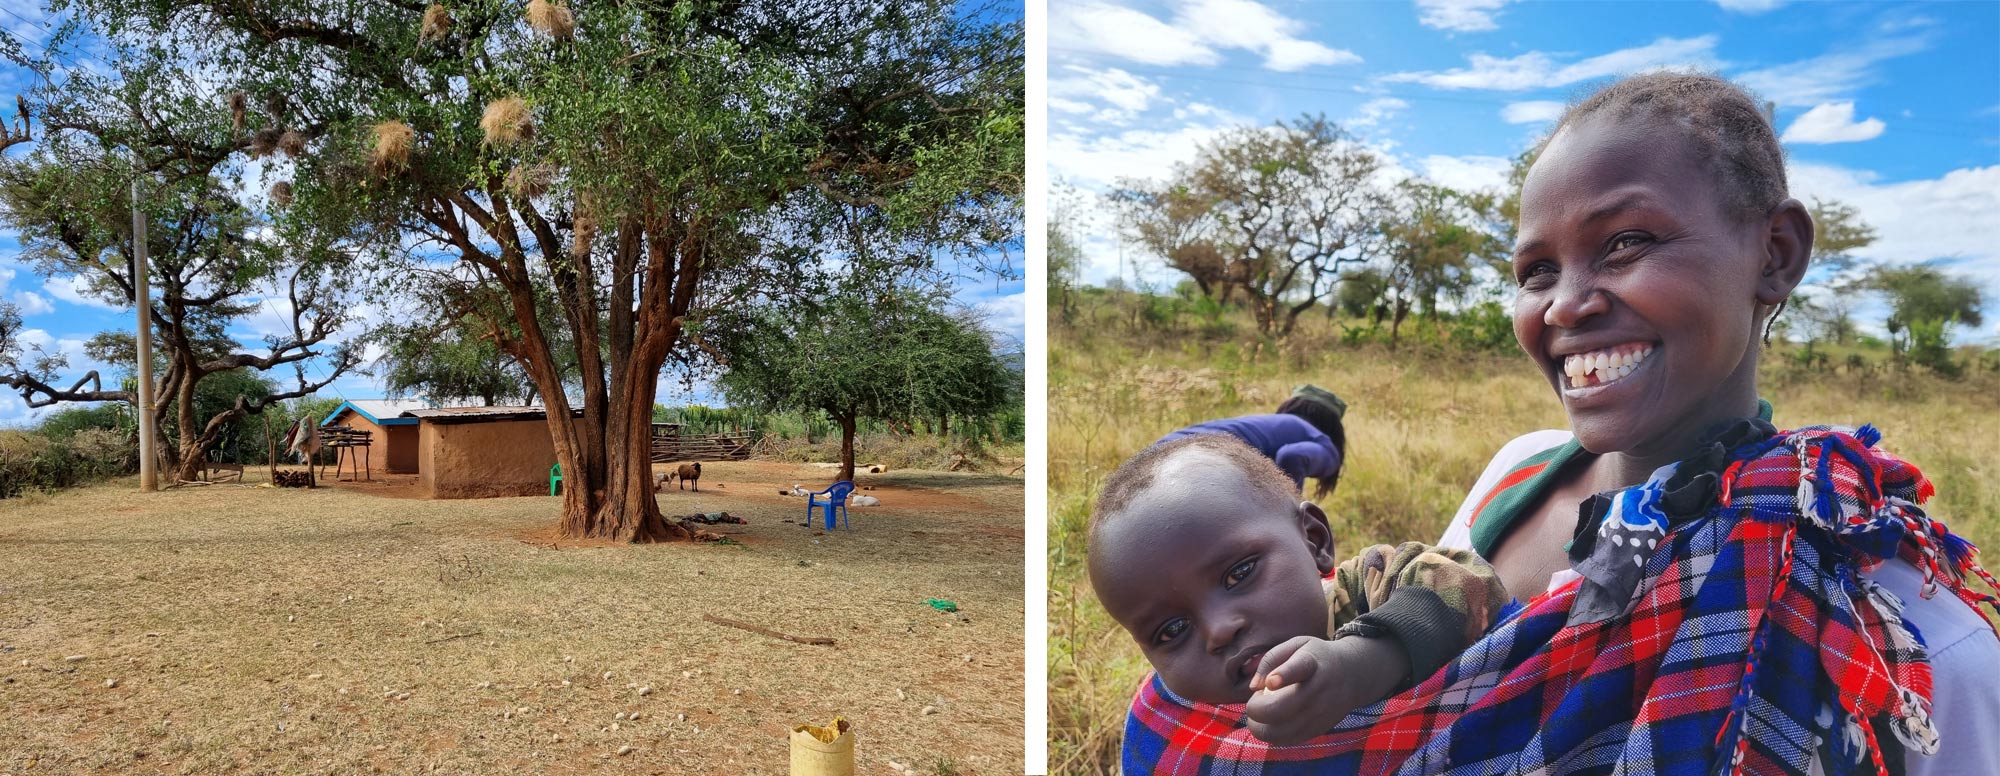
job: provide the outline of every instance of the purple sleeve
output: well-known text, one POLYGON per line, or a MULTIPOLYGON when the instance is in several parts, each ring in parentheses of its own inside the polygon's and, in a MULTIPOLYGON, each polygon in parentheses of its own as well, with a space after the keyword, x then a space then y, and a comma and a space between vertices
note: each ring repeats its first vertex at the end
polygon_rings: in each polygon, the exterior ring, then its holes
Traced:
POLYGON ((1339 456, 1330 445, 1315 440, 1288 444, 1281 447, 1273 457, 1278 466, 1295 480, 1301 482, 1304 477, 1320 478, 1330 476, 1338 470, 1340 462, 1339 456))

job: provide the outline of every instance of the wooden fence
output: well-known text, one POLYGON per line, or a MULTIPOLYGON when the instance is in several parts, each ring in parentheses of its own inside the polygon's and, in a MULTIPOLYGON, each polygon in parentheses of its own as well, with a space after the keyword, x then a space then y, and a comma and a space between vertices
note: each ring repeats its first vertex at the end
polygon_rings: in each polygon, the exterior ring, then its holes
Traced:
POLYGON ((656 462, 729 461, 747 460, 757 436, 753 430, 740 432, 678 436, 655 435, 651 440, 652 448, 651 461, 656 462))

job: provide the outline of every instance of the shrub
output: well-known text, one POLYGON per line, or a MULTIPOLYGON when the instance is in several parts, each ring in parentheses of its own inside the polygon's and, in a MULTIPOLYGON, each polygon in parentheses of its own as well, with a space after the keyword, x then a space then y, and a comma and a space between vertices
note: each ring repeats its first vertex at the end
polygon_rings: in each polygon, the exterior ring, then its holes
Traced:
POLYGON ((0 498, 11 498, 32 490, 46 491, 78 486, 136 471, 137 461, 135 442, 132 438, 114 430, 87 427, 59 440, 40 432, 0 431, 0 498))

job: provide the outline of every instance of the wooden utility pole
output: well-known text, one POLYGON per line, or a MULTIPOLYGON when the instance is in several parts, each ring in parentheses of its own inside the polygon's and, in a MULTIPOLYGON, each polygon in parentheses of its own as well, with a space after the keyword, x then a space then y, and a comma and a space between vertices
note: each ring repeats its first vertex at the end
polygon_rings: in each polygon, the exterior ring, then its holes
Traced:
POLYGON ((149 492, 158 490, 155 417, 154 411, 151 352, 151 337, 146 223, 140 207, 139 182, 136 178, 131 187, 133 214, 133 284, 138 315, 137 348, 137 371, 140 471, 141 490, 149 492))

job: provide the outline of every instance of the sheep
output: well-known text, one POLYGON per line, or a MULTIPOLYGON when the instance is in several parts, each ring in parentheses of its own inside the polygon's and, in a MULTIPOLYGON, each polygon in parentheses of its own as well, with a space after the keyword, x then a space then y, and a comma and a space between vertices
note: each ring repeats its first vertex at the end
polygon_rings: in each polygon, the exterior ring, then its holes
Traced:
POLYGON ((865 495, 858 495, 849 499, 848 506, 877 506, 881 503, 877 497, 865 495))
POLYGON ((699 492, 698 481, 701 476, 701 466, 699 462, 680 464, 676 472, 682 487, 693 483, 695 492, 699 492))

